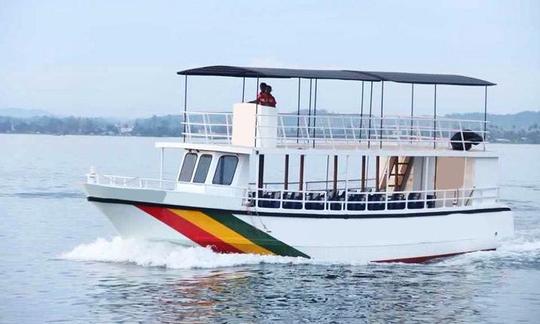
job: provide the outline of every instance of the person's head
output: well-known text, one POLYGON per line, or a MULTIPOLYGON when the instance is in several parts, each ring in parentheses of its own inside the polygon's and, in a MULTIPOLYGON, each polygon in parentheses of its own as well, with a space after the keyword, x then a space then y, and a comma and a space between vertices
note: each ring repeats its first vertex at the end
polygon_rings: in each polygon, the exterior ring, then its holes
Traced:
POLYGON ((267 84, 263 82, 263 83, 260 84, 260 91, 262 92, 266 92, 266 90, 268 86, 267 84))
POLYGON ((271 93, 272 89, 273 88, 269 85, 267 85, 266 89, 267 93, 271 93))

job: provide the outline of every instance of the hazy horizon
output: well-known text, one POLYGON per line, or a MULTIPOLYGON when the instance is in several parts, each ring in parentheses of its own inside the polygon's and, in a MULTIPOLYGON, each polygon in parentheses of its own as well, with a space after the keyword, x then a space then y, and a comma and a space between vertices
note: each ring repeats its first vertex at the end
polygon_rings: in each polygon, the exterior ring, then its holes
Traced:
MULTIPOLYGON (((129 118, 180 113, 183 105, 182 78, 176 75, 176 71, 199 66, 219 64, 229 65, 347 69, 462 74, 498 83, 489 89, 489 113, 501 114, 540 109, 540 1, 496 2, 474 1, 444 1, 435 3, 428 1, 359 3, 352 1, 333 3, 302 1, 277 1, 259 7, 248 1, 239 1, 231 4, 218 1, 190 4, 171 1, 157 1, 150 4, 142 1, 94 2, 90 3, 62 0, 44 2, 23 0, 0 2, 0 57, 3 67, 0 77, 0 108, 42 109, 56 115, 99 116, 129 118)), ((189 106, 192 110, 228 110, 241 96, 242 79, 196 77, 190 79, 189 106)), ((356 82, 319 81, 319 108, 347 113, 359 110, 360 84, 356 82)), ((440 114, 483 111, 483 88, 440 86, 438 90, 438 106, 440 114)), ((394 114, 408 110, 410 103, 410 85, 388 83, 385 87, 385 113, 394 114)), ((296 107, 297 80, 268 80, 273 86, 280 111, 293 111, 296 107)), ((429 114, 432 109, 432 86, 416 86, 415 106, 419 114, 429 114)), ((255 95, 254 79, 247 83, 247 99, 255 95)), ((308 81, 303 81, 303 107, 307 107, 308 81)), ((374 87, 374 111, 379 108, 379 86, 374 87)))

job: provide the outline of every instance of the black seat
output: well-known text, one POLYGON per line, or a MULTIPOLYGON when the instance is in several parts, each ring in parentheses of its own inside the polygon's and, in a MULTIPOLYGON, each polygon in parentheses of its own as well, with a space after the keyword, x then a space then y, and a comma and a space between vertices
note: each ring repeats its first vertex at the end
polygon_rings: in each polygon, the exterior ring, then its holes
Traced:
POLYGON ((302 200, 302 193, 296 192, 288 192, 287 191, 285 200, 283 204, 283 208, 290 209, 301 209, 302 207, 302 202, 297 202, 293 200, 302 200))
POLYGON ((405 209, 406 203, 404 194, 400 193, 394 193, 389 197, 388 208, 390 210, 394 210, 405 209))
POLYGON ((436 206, 436 201, 433 199, 436 199, 436 195, 432 194, 430 195, 426 195, 427 204, 427 208, 435 208, 436 206))
POLYGON ((421 200, 421 193, 417 192, 410 192, 408 196, 408 201, 407 208, 410 209, 420 209, 424 208, 424 202, 425 201, 421 200))
POLYGON ((324 205, 321 201, 323 197, 321 193, 310 193, 306 195, 306 201, 305 207, 306 209, 315 210, 322 210, 324 209, 324 205), (318 202, 311 202, 313 201, 320 201, 318 202))
MULTIPOLYGON (((343 192, 340 192, 332 190, 330 193, 328 200, 331 201, 344 201, 345 194, 344 190, 343 192)), ((342 203, 330 203, 329 205, 329 209, 332 210, 341 210, 342 208, 342 203)))
POLYGON ((365 210, 365 203, 366 197, 365 199, 366 194, 351 193, 353 194, 349 194, 348 198, 347 209, 350 210, 365 210))
POLYGON ((277 191, 272 194, 272 198, 273 200, 271 202, 272 208, 278 208, 280 207, 280 203, 281 193, 278 191, 277 191))
POLYGON ((375 202, 380 201, 384 201, 385 199, 385 195, 383 194, 369 194, 368 197, 368 210, 384 210, 385 205, 383 202, 377 203, 375 202))

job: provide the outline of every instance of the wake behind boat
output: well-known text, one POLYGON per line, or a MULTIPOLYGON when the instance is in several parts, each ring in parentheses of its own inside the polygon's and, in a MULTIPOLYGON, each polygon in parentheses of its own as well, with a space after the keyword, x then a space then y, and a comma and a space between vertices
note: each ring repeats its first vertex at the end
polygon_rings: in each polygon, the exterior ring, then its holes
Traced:
POLYGON ((223 253, 248 253, 313 258, 326 261, 387 261, 420 262, 433 258, 475 251, 497 249, 501 240, 513 236, 513 216, 509 208, 498 201, 498 154, 489 150, 486 141, 486 121, 445 119, 437 115, 437 85, 474 86, 485 90, 484 115, 487 116, 487 90, 493 83, 465 76, 341 70, 311 70, 210 66, 177 72, 185 77, 185 100, 182 141, 155 143, 161 152, 160 179, 153 179, 89 173, 85 185, 88 197, 111 221, 122 236, 153 240, 166 240, 189 246, 204 246, 223 253), (278 113, 276 108, 244 102, 245 85, 242 89, 242 103, 234 103, 232 113, 188 112, 187 107, 187 82, 190 75, 239 77, 257 79, 257 88, 261 79, 298 79, 298 105, 296 114, 278 113), (317 114, 317 84, 319 80, 348 80, 361 83, 360 115, 317 114), (411 84, 411 107, 408 116, 384 116, 384 85, 386 81, 411 84), (434 113, 432 118, 414 117, 414 88, 417 84, 434 85, 434 113), (165 149, 182 150, 184 155, 175 180, 163 179, 163 158, 165 149), (310 86, 308 114, 300 114, 300 79, 308 79, 310 86), (373 115, 373 85, 380 85, 380 116, 373 115), (268 181, 270 173, 281 175, 281 181, 268 181))

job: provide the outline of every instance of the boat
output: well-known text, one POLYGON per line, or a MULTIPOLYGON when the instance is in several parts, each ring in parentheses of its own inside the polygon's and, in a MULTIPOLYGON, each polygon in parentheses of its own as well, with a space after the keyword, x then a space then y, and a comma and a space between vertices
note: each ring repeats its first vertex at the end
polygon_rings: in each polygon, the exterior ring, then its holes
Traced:
POLYGON ((419 262, 476 251, 495 250, 514 233, 513 212, 499 200, 498 173, 498 156, 487 144, 487 89, 495 84, 485 80, 459 75, 339 70, 260 68, 229 66, 206 66, 176 72, 184 79, 184 106, 180 138, 174 141, 155 143, 160 155, 160 178, 103 174, 93 170, 86 175, 85 188, 88 200, 97 206, 110 220, 122 237, 172 242, 186 246, 202 246, 220 253, 244 253, 304 258, 333 262, 419 262), (188 109, 188 79, 194 77, 231 77, 242 79, 242 101, 232 104, 229 112, 204 112, 188 109), (437 91, 441 86, 472 87, 483 90, 484 120, 451 119, 438 115, 437 91), (298 81, 298 105, 293 112, 245 101, 246 80, 255 81, 258 89, 261 81, 274 79, 298 81), (354 82, 357 86, 358 113, 317 112, 318 83, 334 80, 354 82), (390 82, 410 88, 411 97, 402 116, 385 115, 384 86, 390 82), (415 87, 433 87, 433 116, 415 116, 415 87), (164 151, 179 150, 182 156, 175 179, 164 179, 164 151), (304 97, 307 107, 301 104, 301 86, 309 83, 309 98, 304 97), (374 88, 381 97, 374 98, 374 88))

